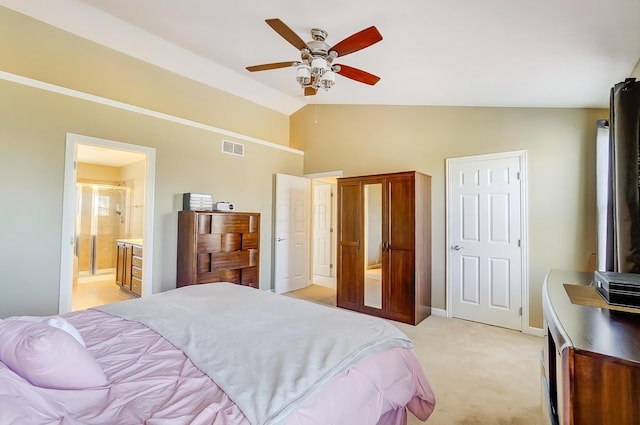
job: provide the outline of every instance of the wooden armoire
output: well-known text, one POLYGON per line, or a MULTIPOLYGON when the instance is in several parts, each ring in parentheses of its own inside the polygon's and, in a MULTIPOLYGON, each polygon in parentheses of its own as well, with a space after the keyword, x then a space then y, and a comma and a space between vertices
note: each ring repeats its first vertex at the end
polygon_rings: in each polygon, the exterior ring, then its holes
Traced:
POLYGON ((431 311, 431 177, 415 171, 342 178, 338 178, 337 217, 337 303, 339 307, 414 325, 430 315, 431 311))

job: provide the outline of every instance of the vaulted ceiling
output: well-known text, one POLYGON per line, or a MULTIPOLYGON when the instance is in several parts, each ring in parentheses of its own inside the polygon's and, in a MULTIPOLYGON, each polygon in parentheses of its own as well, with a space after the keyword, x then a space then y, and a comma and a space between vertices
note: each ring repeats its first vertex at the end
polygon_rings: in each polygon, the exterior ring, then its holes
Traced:
POLYGON ((608 107, 610 86, 629 76, 640 57, 640 0, 394 0, 330 0, 311 2, 292 0, 240 0, 223 2, 195 0, 0 0, 0 4, 104 45, 287 114, 309 103, 536 107, 608 107), (334 88, 306 98, 295 80, 295 67, 249 73, 245 66, 274 62, 300 60, 300 52, 264 22, 271 18, 279 18, 305 41, 309 41, 311 28, 320 28, 328 32, 327 43, 332 45, 373 24, 383 36, 382 41, 335 61, 378 75, 381 79, 374 87, 338 75, 334 88))

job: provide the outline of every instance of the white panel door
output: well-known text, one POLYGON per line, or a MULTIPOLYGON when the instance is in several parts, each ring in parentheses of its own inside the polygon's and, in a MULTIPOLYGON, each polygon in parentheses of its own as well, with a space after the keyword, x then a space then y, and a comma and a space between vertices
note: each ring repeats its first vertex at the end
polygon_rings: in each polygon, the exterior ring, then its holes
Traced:
POLYGON ((309 214, 309 180, 305 178, 276 173, 275 225, 274 274, 274 292, 283 293, 306 287, 308 283, 308 274, 309 214))
POLYGON ((465 319, 518 330, 522 330, 522 267, 521 244, 522 235, 521 210, 522 185, 520 180, 521 160, 520 156, 502 157, 483 156, 449 160, 448 179, 449 203, 448 207, 449 245, 448 263, 450 283, 452 316, 465 319))
POLYGON ((332 251, 332 189, 334 185, 323 182, 315 182, 313 186, 314 197, 313 206, 314 211, 313 222, 313 274, 327 277, 331 277, 332 251))

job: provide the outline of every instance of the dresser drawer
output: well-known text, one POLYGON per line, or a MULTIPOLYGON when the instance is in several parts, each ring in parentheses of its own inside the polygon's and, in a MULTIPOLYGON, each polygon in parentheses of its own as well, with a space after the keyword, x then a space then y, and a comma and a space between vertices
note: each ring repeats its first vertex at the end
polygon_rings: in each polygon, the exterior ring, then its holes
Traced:
POLYGON ((142 257, 143 255, 143 250, 142 246, 138 245, 133 245, 132 248, 132 254, 135 256, 142 257))

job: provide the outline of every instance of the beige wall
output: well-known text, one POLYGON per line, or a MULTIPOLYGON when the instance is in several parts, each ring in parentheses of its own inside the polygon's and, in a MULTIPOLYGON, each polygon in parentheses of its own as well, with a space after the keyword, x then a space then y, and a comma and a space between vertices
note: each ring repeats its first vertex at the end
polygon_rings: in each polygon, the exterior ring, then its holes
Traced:
POLYGON ((639 59, 635 67, 629 76, 635 78, 640 79, 640 59, 639 59))
POLYGON ((288 116, 172 73, 71 34, 0 6, 0 70, 97 95, 200 122, 283 145, 289 145, 288 116))
POLYGON ((270 288, 272 179, 275 172, 298 175, 302 174, 303 156, 253 143, 245 143, 245 157, 234 157, 220 153, 221 135, 26 87, 0 80, 0 184, 3 195, 3 206, 0 210, 0 268, 2 279, 0 286, 0 317, 16 314, 37 315, 55 314, 58 308, 65 138, 68 132, 156 148, 156 177, 155 184, 153 293, 175 287, 177 213, 181 208, 181 194, 185 192, 213 193, 234 202, 239 211, 261 211, 261 288, 270 288))
POLYGON ((432 176, 433 278, 433 307, 445 309, 445 159, 449 158, 526 149, 528 157, 528 178, 530 326, 542 327, 541 286, 545 274, 549 268, 585 269, 588 257, 595 249, 595 140, 596 120, 608 117, 607 110, 508 108, 420 107, 406 106, 353 106, 309 105, 291 117, 291 146, 305 151, 304 173, 316 173, 341 169, 345 176, 412 170, 423 172, 432 176))
MULTIPOLYGON (((177 215, 182 206, 181 195, 185 192, 214 193, 217 199, 233 201, 239 211, 261 211, 261 239, 260 282, 263 289, 271 286, 271 224, 273 173, 301 175, 303 170, 303 156, 292 152, 242 140, 234 140, 245 144, 245 158, 221 154, 221 134, 170 122, 18 84, 0 79, 0 187, 3 197, 0 220, 0 318, 11 315, 45 315, 57 313, 59 303, 63 186, 66 133, 72 133, 155 148, 156 152, 153 265, 153 292, 175 288, 177 215)), ((109 97, 189 119, 203 122, 280 145, 288 145, 289 117, 173 75, 4 9, 0 7, 0 70, 15 73, 109 97)))

